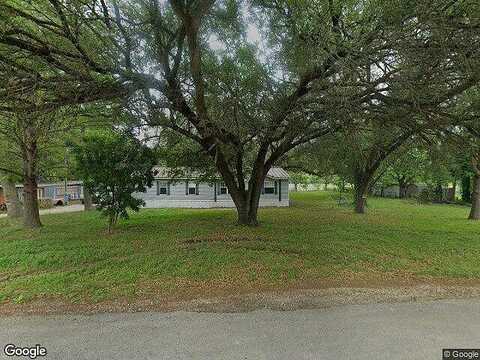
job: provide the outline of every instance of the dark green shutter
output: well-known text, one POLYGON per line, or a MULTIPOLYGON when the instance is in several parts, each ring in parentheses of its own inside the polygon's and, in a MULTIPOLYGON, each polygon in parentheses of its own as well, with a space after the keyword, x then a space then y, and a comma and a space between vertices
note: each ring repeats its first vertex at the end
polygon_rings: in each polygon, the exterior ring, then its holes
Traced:
POLYGON ((158 197, 160 194, 160 185, 158 179, 156 182, 156 191, 158 197))
POLYGON ((196 195, 199 195, 199 183, 196 183, 196 195))
POLYGON ((187 180, 185 183, 185 194, 188 195, 188 187, 189 185, 187 180))
POLYGON ((281 203, 282 199, 282 190, 281 185, 282 187, 282 182, 283 181, 279 180, 279 200, 281 203))
POLYGON ((170 195, 170 182, 167 182, 167 195, 170 195))
POLYGON ((277 186, 278 185, 276 180, 275 182, 274 180, 274 194, 277 194, 278 191, 277 186))

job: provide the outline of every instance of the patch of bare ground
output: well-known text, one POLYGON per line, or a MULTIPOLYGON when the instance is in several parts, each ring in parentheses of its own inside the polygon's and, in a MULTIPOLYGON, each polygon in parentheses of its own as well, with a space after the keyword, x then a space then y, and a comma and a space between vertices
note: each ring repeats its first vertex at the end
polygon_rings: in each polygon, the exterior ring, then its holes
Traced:
POLYGON ((235 243, 247 241, 249 242, 256 241, 269 241, 270 239, 264 236, 252 235, 233 234, 227 233, 216 233, 212 234, 199 236, 196 236, 182 241, 182 243, 188 245, 192 245, 204 243, 235 243))
POLYGON ((325 308, 353 304, 386 303, 465 298, 480 298, 480 279, 405 279, 392 277, 383 279, 349 279, 344 278, 326 279, 296 283, 281 287, 267 284, 253 288, 248 286, 233 289, 229 283, 195 282, 187 280, 176 280, 170 290, 166 290, 165 283, 159 284, 157 290, 155 284, 149 284, 148 290, 139 290, 138 297, 133 300, 122 299, 97 303, 71 303, 54 298, 40 299, 26 304, 0 303, 0 316, 72 314, 85 314, 123 312, 145 312, 149 311, 162 312, 182 311, 203 312, 245 312, 261 309, 288 311, 302 309, 325 308))

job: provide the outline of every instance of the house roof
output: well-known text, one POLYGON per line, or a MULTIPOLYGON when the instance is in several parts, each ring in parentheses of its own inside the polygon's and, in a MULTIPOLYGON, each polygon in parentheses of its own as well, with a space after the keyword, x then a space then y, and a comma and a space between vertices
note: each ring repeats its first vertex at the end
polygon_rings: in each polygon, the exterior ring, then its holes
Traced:
MULTIPOLYGON (((181 179, 191 179, 200 178, 202 174, 196 171, 186 171, 182 172, 182 175, 176 174, 175 171, 169 168, 160 166, 153 167, 155 174, 155 178, 160 179, 174 179, 172 178, 181 179)), ((282 168, 278 167, 273 167, 267 172, 267 177, 273 179, 288 179, 289 177, 288 173, 282 168)))
POLYGON ((277 179, 288 179, 289 177, 287 171, 280 167, 273 167, 268 171, 267 176, 269 177, 277 179))

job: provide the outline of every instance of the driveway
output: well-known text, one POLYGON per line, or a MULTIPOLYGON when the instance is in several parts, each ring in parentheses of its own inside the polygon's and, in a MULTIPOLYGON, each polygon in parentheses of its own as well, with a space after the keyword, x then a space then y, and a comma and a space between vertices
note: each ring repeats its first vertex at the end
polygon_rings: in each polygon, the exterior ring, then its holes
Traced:
POLYGON ((439 301, 387 304, 348 305, 325 309, 289 311, 277 311, 265 310, 243 313, 193 313, 189 312, 106 314, 75 316, 21 317, 6 317, 0 319, 0 344, 1 350, 8 343, 22 346, 40 344, 48 350, 47 359, 209 359, 275 359, 296 360, 391 359, 440 360, 442 348, 480 348, 480 300, 437 300, 439 301))
MULTIPOLYGON (((84 205, 78 204, 74 204, 76 205, 59 206, 49 209, 44 209, 39 211, 40 215, 49 214, 61 213, 76 212, 83 211, 84 209, 84 205)), ((0 218, 5 216, 6 218, 7 214, 0 214, 0 218)))

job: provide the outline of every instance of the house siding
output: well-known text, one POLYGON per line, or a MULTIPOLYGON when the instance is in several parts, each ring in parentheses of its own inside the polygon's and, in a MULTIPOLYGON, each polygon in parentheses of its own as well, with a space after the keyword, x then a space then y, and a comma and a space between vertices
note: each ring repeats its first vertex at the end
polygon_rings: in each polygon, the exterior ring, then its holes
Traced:
POLYGON ((56 186, 47 186, 44 191, 45 191, 44 195, 46 199, 47 198, 54 199, 56 196, 56 186))

